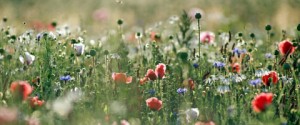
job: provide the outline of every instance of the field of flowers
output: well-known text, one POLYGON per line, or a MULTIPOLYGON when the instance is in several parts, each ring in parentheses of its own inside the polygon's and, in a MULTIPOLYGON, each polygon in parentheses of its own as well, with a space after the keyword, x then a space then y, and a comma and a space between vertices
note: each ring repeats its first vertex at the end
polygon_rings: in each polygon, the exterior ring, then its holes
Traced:
MULTIPOLYGON (((142 28, 135 27, 131 29, 126 26, 126 19, 121 18, 113 22, 109 30, 104 30, 100 37, 94 38, 89 36, 86 29, 96 30, 92 28, 87 28, 70 25, 63 25, 54 21, 49 23, 35 22, 16 27, 11 19, 3 16, 0 25, 0 125, 155 125, 284 125, 300 125, 300 111, 299 107, 300 97, 300 24, 288 24, 291 30, 278 31, 275 26, 268 24, 255 30, 237 29, 231 23, 229 27, 215 32, 207 29, 214 26, 203 20, 207 17, 201 9, 194 8, 188 11, 183 10, 165 20, 160 21, 142 28)), ((100 10, 95 16, 101 20, 107 16, 100 10)))

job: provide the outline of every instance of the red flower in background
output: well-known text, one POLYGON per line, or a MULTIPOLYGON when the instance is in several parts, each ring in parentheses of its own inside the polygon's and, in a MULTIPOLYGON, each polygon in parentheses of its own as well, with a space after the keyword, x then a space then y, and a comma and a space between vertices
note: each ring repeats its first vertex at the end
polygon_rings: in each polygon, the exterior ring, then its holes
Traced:
POLYGON ((55 26, 54 26, 51 24, 46 24, 40 21, 32 21, 30 25, 30 27, 38 31, 46 30, 50 31, 54 31, 55 30, 55 26))
POLYGON ((195 88, 195 84, 193 80, 191 79, 188 80, 188 85, 190 89, 190 90, 194 90, 195 88))
POLYGON ((44 103, 44 100, 40 100, 39 101, 38 96, 34 96, 36 97, 32 97, 30 100, 30 106, 33 108, 37 107, 41 107, 44 103))
POLYGON ((239 63, 234 63, 232 66, 232 72, 236 73, 240 73, 241 69, 241 67, 239 63))
POLYGON ((33 89, 30 84, 26 81, 15 81, 11 83, 10 89, 12 93, 18 96, 22 96, 23 100, 26 100, 28 96, 32 93, 33 89))
POLYGON ((288 41, 289 40, 285 40, 283 41, 278 44, 279 50, 282 55, 285 55, 289 53, 290 54, 291 54, 295 51, 295 47, 293 46, 292 42, 288 41))
POLYGON ((127 77, 125 73, 113 73, 112 75, 112 79, 117 83, 124 83, 128 84, 132 82, 132 77, 130 76, 127 77))
POLYGON ((140 79, 140 84, 143 85, 146 81, 151 80, 153 81, 157 79, 157 78, 161 78, 160 79, 164 78, 166 70, 166 65, 162 63, 159 63, 156 67, 155 71, 152 69, 148 69, 146 74, 144 78, 140 79))
POLYGON ((140 79, 140 85, 146 84, 144 83, 148 81, 148 77, 143 77, 145 78, 140 79))
POLYGON ((268 106, 272 103, 273 95, 272 93, 262 93, 258 95, 256 95, 256 96, 252 101, 252 107, 254 111, 258 113, 265 110, 267 106, 268 106))
POLYGON ((148 99, 147 98, 146 103, 147 105, 150 109, 158 111, 162 108, 162 101, 156 98, 156 97, 152 97, 148 99))
POLYGON ((154 41, 158 41, 156 42, 160 41, 160 35, 155 32, 151 32, 150 35, 151 40, 154 41))
POLYGON ((153 69, 149 69, 148 68, 147 73, 145 77, 149 78, 151 80, 156 80, 157 78, 157 76, 156 71, 155 73, 153 69))
POLYGON ((270 86, 271 81, 273 84, 277 84, 277 83, 279 79, 278 74, 277 76, 277 72, 273 71, 269 72, 269 73, 262 76, 262 80, 264 84, 264 85, 269 86, 270 86))
POLYGON ((159 79, 160 77, 160 79, 164 78, 165 73, 166 69, 166 65, 162 63, 159 63, 156 67, 155 72, 159 79))

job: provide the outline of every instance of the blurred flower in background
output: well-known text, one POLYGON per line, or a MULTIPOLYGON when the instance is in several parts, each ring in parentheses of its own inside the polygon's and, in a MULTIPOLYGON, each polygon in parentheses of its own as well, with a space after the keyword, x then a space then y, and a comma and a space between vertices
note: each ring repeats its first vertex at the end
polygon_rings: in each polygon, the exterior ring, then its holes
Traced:
POLYGON ((97 21, 102 22, 108 20, 109 16, 109 11, 107 9, 101 8, 102 9, 98 9, 93 12, 93 19, 97 21))

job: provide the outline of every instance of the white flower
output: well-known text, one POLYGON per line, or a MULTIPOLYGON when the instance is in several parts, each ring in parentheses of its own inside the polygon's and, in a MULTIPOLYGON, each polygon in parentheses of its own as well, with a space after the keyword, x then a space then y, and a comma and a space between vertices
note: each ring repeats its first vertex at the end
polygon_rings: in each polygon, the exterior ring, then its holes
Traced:
POLYGON ((188 109, 185 113, 186 113, 186 119, 189 123, 190 122, 193 120, 197 119, 199 115, 199 109, 197 108, 190 108, 192 109, 188 109))
POLYGON ((80 89, 76 88, 72 89, 69 93, 68 92, 66 96, 62 97, 60 97, 53 102, 52 106, 52 110, 62 117, 67 117, 70 112, 72 111, 73 107, 73 103, 79 100, 80 100, 80 99, 83 95, 80 89))
POLYGON ((48 36, 50 36, 48 37, 54 40, 57 38, 56 36, 53 32, 49 32, 48 36))
POLYGON ((22 64, 24 64, 31 65, 35 59, 35 56, 30 54, 29 52, 25 52, 25 60, 24 57, 20 55, 19 59, 22 64))
POLYGON ((217 89, 218 92, 223 94, 229 92, 230 92, 230 90, 229 86, 219 86, 217 89))
POLYGON ((85 45, 81 43, 76 43, 78 44, 74 44, 75 52, 76 50, 76 55, 79 56, 83 54, 84 53, 85 45))

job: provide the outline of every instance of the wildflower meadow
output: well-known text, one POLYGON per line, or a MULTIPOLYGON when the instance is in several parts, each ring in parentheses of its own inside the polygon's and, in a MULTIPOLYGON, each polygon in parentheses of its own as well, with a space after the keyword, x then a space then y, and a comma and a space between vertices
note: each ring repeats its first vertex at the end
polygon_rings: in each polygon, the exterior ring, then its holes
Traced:
POLYGON ((110 2, 98 1, 85 3, 66 0, 70 8, 63 8, 61 4, 57 4, 57 14, 49 10, 59 1, 45 2, 29 0, 25 1, 13 0, 0 3, 1 20, 0 27, 0 125, 300 125, 300 111, 299 107, 300 97, 300 19, 295 11, 299 12, 300 3, 296 0, 290 0, 283 2, 279 0, 254 1, 246 1, 228 0, 227 2, 215 0, 209 1, 161 1, 154 3, 147 1, 142 2, 121 0, 110 2), (74 6, 79 8, 82 3, 82 12, 90 12, 89 7, 93 8, 97 5, 105 4, 105 6, 90 13, 79 15, 74 14, 74 6), (241 9, 235 6, 233 11, 227 7, 222 8, 221 4, 236 6, 241 5, 241 9), (283 19, 276 23, 275 17, 279 12, 283 19), (218 6, 208 13, 209 7, 218 6), (82 18, 76 26, 76 18, 82 18), (50 12, 48 16, 38 14, 50 12), (66 15, 67 19, 57 19, 66 15), (252 8, 244 11, 243 7, 252 8), (182 8, 175 8, 181 4, 182 8), (291 7, 293 11, 286 11, 291 7))

